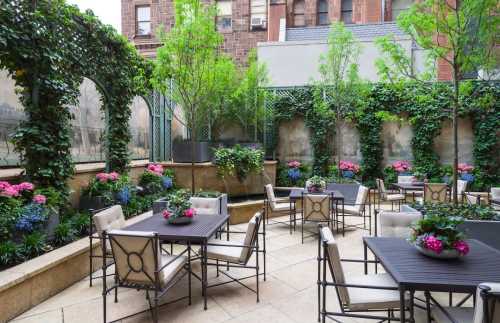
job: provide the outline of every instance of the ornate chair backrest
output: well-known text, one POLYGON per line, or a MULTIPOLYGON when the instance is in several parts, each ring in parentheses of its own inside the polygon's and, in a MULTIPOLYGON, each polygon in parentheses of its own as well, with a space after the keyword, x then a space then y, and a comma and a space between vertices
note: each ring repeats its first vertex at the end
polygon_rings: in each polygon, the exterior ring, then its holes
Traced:
POLYGON ((191 197, 190 200, 192 207, 196 210, 196 214, 199 215, 216 215, 220 214, 220 199, 216 197, 215 198, 195 197, 191 197))
POLYGON ((379 214, 380 231, 380 236, 385 237, 390 237, 409 238, 411 231, 411 225, 416 221, 422 218, 422 214, 419 212, 403 212, 381 211, 379 214))
POLYGON ((476 296, 476 303, 474 313, 473 323, 493 323, 500 322, 500 283, 483 283, 478 286, 476 296))
POLYGON ((400 183, 412 183, 414 181, 415 177, 411 175, 402 175, 397 177, 397 182, 400 183))
POLYGON ((120 229, 125 226, 126 222, 122 209, 121 205, 115 205, 98 212, 94 214, 92 219, 100 237, 103 231, 108 231, 116 229, 120 229))
MULTIPOLYGON (((340 284, 345 284, 346 282, 345 276, 342 264, 340 259, 339 249, 332 232, 330 228, 325 226, 320 229, 320 240, 323 246, 323 255, 328 264, 330 271, 332 277, 335 283, 340 284)), ((338 296, 343 305, 348 305, 350 301, 348 290, 346 287, 340 286, 335 286, 337 291, 338 296)))
POLYGON ((115 263, 117 275, 120 283, 139 287, 154 286, 159 282, 163 280, 162 276, 163 272, 158 272, 160 265, 160 247, 158 235, 153 232, 127 231, 118 230, 112 230, 107 233, 111 246, 115 263))
POLYGON ((361 185, 360 187, 359 185, 359 189, 357 194, 355 203, 354 208, 359 212, 364 208, 368 198, 369 188, 365 186, 361 185))
POLYGON ((273 186, 270 184, 266 184, 265 187, 267 199, 270 206, 273 211, 276 205, 276 198, 274 192, 273 186))
POLYGON ((447 201, 447 184, 443 183, 428 183, 424 184, 424 202, 437 203, 443 203, 447 201))
POLYGON ((331 195, 327 194, 312 194, 304 193, 302 196, 303 214, 304 220, 313 221, 329 221, 331 217, 331 195))
POLYGON ((380 179, 376 179, 376 185, 378 190, 379 196, 381 199, 385 200, 387 197, 387 192, 385 187, 384 180, 380 179))
POLYGON ((255 247, 257 244, 258 234, 262 218, 262 212, 257 212, 251 219, 248 224, 248 225, 244 241, 244 245, 249 247, 243 247, 241 253, 239 261, 246 264, 252 255, 255 250, 251 247, 255 247))

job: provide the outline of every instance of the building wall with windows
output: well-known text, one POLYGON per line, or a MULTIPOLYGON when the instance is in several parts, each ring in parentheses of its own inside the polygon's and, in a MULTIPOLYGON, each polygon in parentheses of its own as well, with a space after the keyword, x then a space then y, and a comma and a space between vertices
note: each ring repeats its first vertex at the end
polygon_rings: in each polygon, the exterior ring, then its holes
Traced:
MULTIPOLYGON (((402 11, 411 5, 414 0, 201 0, 207 3, 216 4, 219 12, 217 19, 217 28, 224 36, 224 50, 241 63, 245 63, 249 51, 257 46, 258 42, 272 41, 277 40, 278 31, 268 29, 273 26, 279 27, 281 19, 287 28, 298 27, 307 27, 327 25, 334 21, 342 21, 347 24, 367 24, 391 21, 402 11), (273 6, 284 6, 283 10, 273 10, 273 6), (273 15, 273 12, 280 12, 279 16, 273 15)), ((122 0, 122 33, 130 40, 134 42, 141 53, 148 57, 155 57, 156 48, 161 45, 155 34, 160 25, 168 31, 174 25, 174 7, 173 0, 122 0)))

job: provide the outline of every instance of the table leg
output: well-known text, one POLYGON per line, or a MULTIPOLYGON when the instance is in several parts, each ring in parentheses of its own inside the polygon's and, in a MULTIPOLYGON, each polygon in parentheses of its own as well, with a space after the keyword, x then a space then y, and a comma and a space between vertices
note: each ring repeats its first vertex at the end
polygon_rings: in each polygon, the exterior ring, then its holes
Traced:
POLYGON ((432 322, 431 310, 430 299, 430 293, 429 291, 425 291, 424 293, 426 302, 427 322, 430 323, 432 322))
POLYGON ((345 215, 344 211, 345 213, 344 204, 344 199, 342 199, 342 234, 344 238, 345 236, 345 215))
POLYGON ((368 267, 367 258, 368 260, 367 251, 367 246, 365 241, 363 241, 364 253, 364 271, 366 276, 368 273, 368 267))
POLYGON ((406 309, 405 304, 406 306, 405 297, 405 291, 404 287, 400 286, 400 321, 403 323, 407 322, 406 321, 406 309))
POLYGON ((409 321, 412 323, 416 322, 415 321, 414 314, 414 295, 415 291, 413 290, 411 290, 410 293, 410 305, 409 303, 410 314, 409 321))
POLYGON ((207 267, 208 269, 207 262, 207 241, 204 241, 202 249, 203 249, 202 262, 202 268, 203 266, 202 273, 202 291, 204 299, 204 310, 207 310, 207 267))

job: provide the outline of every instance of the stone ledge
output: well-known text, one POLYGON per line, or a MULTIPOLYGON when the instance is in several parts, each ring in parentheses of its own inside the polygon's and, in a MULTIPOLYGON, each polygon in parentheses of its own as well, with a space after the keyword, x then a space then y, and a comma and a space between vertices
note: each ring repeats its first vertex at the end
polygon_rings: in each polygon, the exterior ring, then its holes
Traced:
MULTIPOLYGON (((159 164, 160 164, 167 167, 189 167, 189 169, 192 165, 191 163, 187 163, 169 162, 159 162, 159 164)), ((194 166, 195 168, 212 167, 217 167, 211 162, 204 162, 202 163, 195 163, 194 166)), ((265 160, 263 165, 273 165, 277 164, 277 160, 265 160)))
MULTIPOLYGON (((0 272, 0 304, 8 310, 0 312, 0 323, 8 320, 22 313, 80 280, 88 275, 89 261, 89 253, 90 247, 88 238, 85 237, 67 245, 13 267, 0 272)), ((152 215, 152 210, 127 220, 127 226, 152 215)), ((92 248, 99 248, 99 242, 94 242, 92 248)), ((100 268, 96 260, 96 269, 100 268)))

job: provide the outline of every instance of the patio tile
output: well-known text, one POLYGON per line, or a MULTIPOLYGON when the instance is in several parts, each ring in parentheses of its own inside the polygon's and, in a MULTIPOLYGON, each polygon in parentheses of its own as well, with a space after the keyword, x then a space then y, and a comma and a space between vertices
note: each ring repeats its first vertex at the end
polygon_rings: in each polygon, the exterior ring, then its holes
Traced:
POLYGON ((50 323, 63 323, 63 314, 61 309, 55 309, 57 310, 53 310, 40 313, 13 320, 12 323, 39 323, 43 322, 50 323))
POLYGON ((235 318, 234 318, 224 322, 227 323, 271 323, 287 323, 291 322, 291 318, 286 315, 272 306, 270 305, 266 305, 254 310, 243 314, 235 318))

